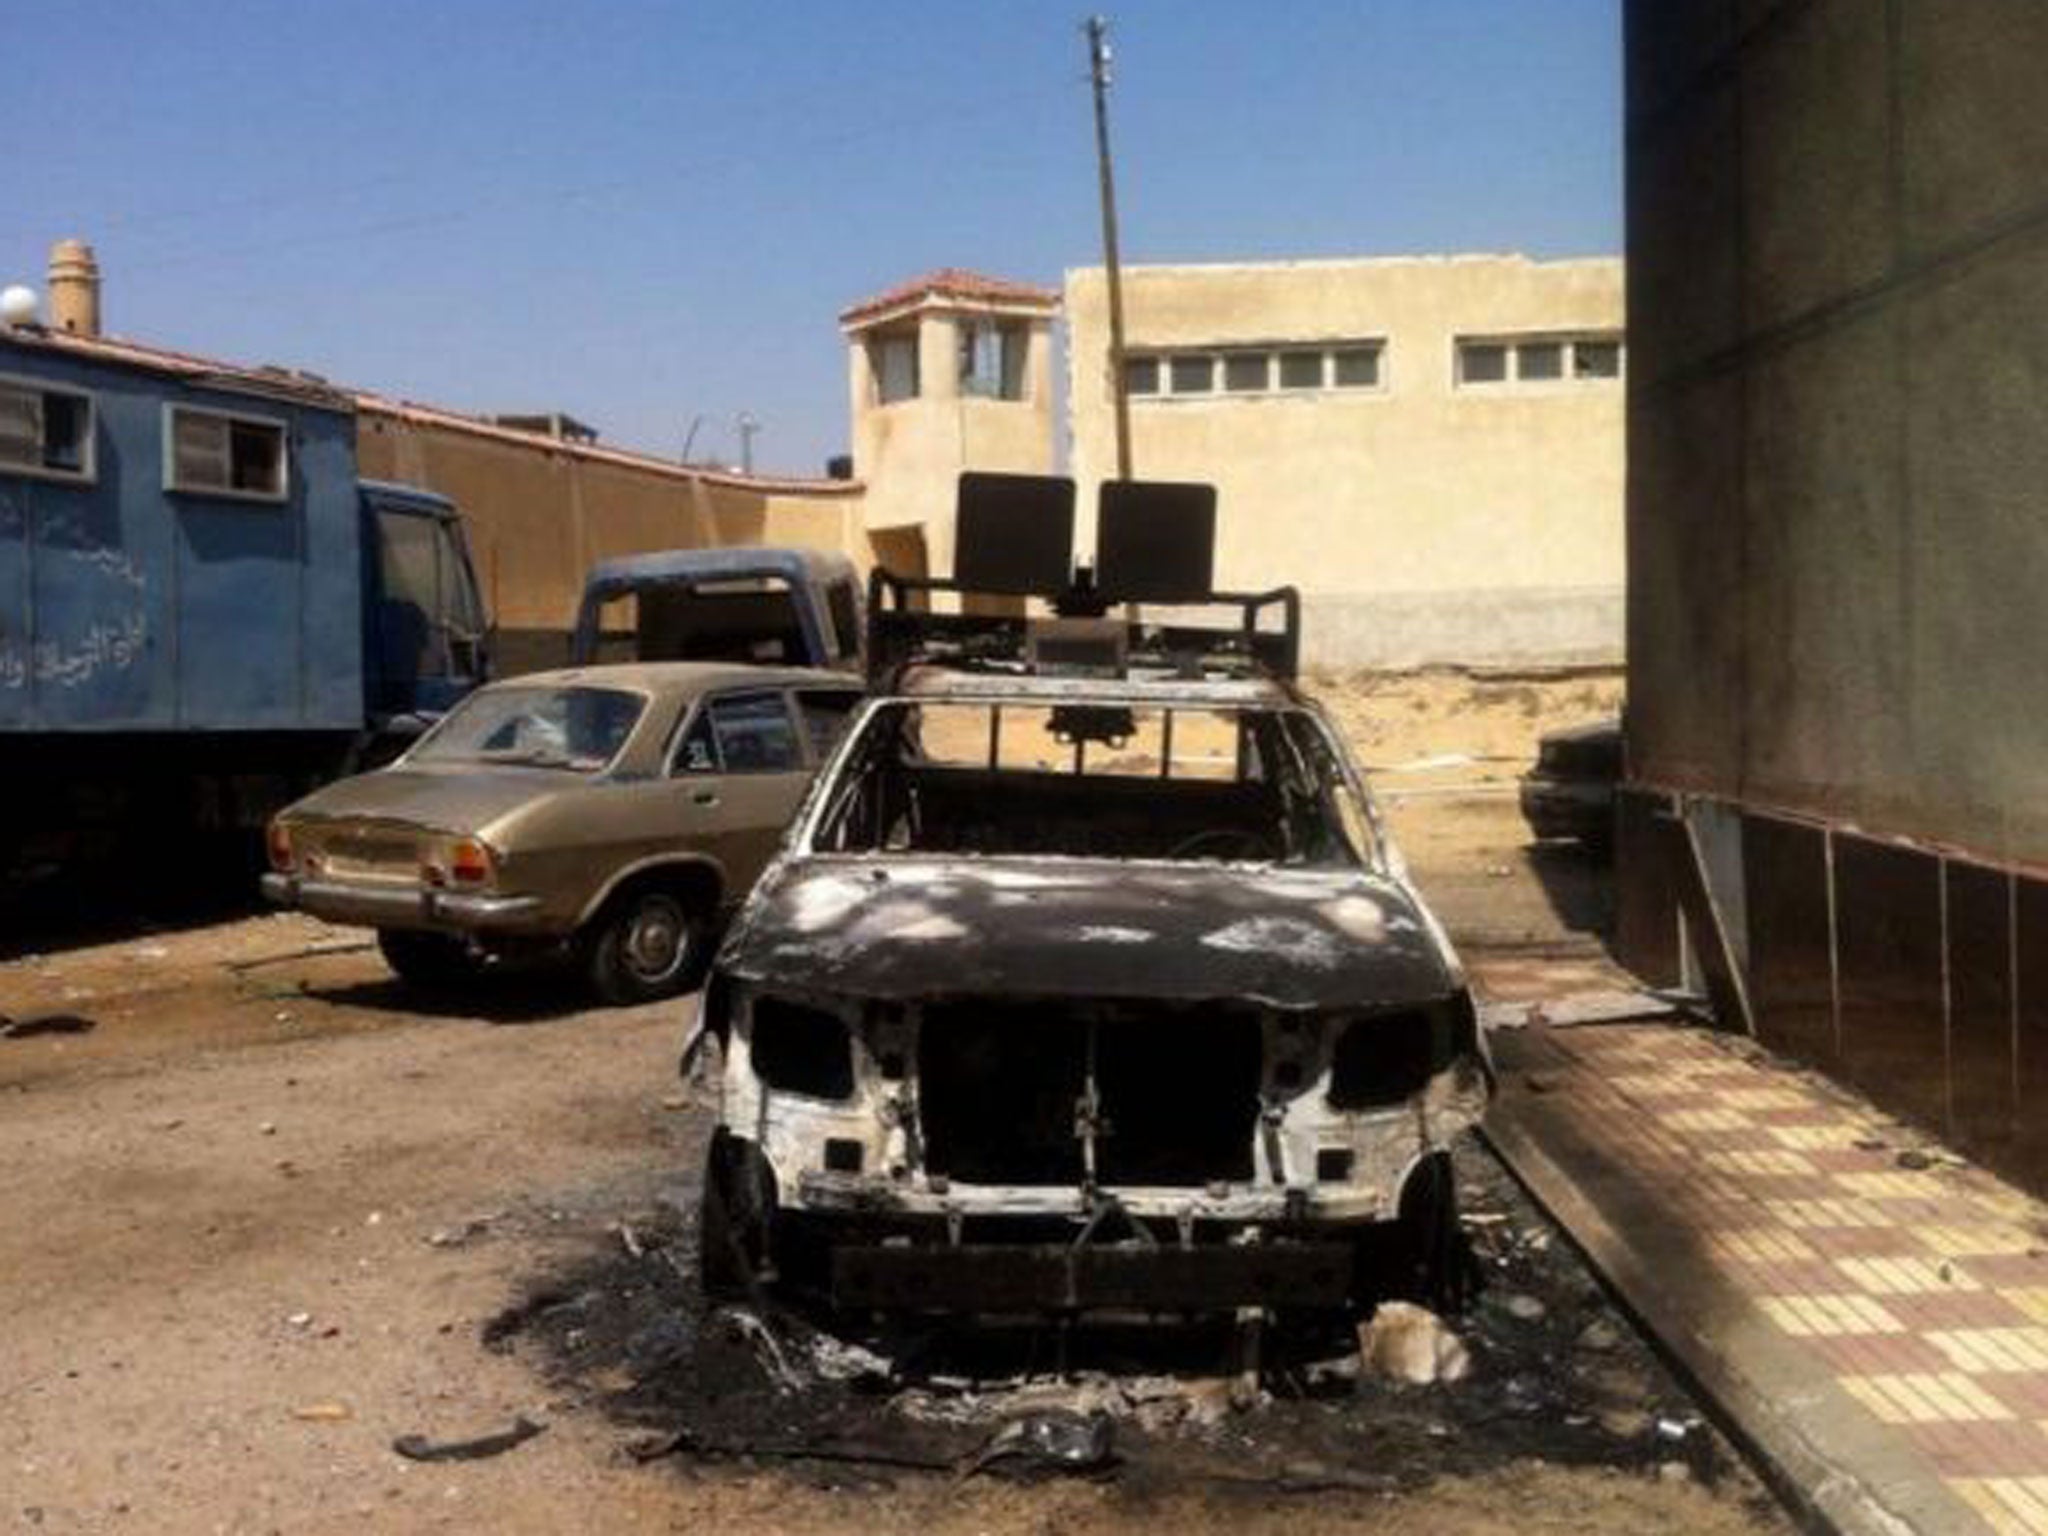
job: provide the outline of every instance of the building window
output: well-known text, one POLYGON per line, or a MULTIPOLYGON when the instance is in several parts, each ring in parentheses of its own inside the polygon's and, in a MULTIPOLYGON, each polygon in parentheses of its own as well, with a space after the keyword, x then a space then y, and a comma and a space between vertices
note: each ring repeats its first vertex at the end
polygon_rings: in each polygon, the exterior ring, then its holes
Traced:
POLYGON ((285 423, 273 419, 241 416, 181 406, 167 408, 166 489, 268 501, 284 501, 288 484, 288 459, 285 423))
POLYGON ((1236 393, 1265 391, 1269 388, 1270 370, 1270 358, 1267 353, 1229 353, 1224 360, 1224 386, 1227 391, 1236 393))
POLYGON ((959 327, 959 381, 961 394, 1016 401, 1024 399, 1025 361, 1029 333, 1023 326, 963 321, 959 327))
POLYGON ((1459 342, 1457 350, 1457 383, 1464 385, 1489 384, 1507 380, 1509 348, 1504 344, 1488 342, 1459 342))
POLYGON ((1252 396, 1283 392, 1319 392, 1327 389, 1376 390, 1383 386, 1384 341, 1359 339, 1316 345, 1275 343, 1262 346, 1218 342, 1197 350, 1127 356, 1125 367, 1125 393, 1134 397, 1230 395, 1252 396))
POLYGON ((914 331, 874 338, 869 342, 870 362, 875 381, 876 402, 884 405, 914 398, 920 393, 918 336, 914 331))
POLYGON ((1324 354, 1319 351, 1290 351, 1281 353, 1279 361, 1280 388, 1285 389, 1320 389, 1324 381, 1324 354))
POLYGON ((1622 366, 1622 341, 1612 334, 1562 338, 1546 336, 1523 339, 1459 339, 1456 344, 1456 382, 1459 386, 1504 384, 1511 378, 1517 382, 1539 384, 1570 380, 1595 381, 1619 378, 1622 366))
POLYGON ((0 382, 0 472, 24 475, 89 483, 94 477, 94 415, 92 397, 69 390, 50 388, 24 380, 0 382))
POLYGON ((1380 383, 1380 347, 1356 347, 1337 350, 1332 355, 1333 384, 1341 388, 1377 388, 1380 383))
POLYGON ((1621 373, 1621 345, 1619 341, 1606 339, 1593 340, 1583 339, 1574 344, 1573 372, 1575 377, 1585 379, 1617 379, 1621 373))
POLYGON ((1518 378, 1527 381, 1548 381, 1562 379, 1564 372, 1564 344, 1557 342, 1521 343, 1516 349, 1518 378))

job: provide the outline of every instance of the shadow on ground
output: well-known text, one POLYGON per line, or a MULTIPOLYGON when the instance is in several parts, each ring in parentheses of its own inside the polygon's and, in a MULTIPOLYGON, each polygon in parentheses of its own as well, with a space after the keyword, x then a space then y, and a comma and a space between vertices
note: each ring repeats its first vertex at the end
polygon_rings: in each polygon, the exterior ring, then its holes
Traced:
POLYGON ((388 974, 374 979, 304 986, 304 995, 332 1005, 442 1019, 479 1019, 501 1026, 543 1025, 575 1018, 599 1006, 581 975, 567 966, 531 964, 502 970, 493 968, 461 983, 444 987, 426 987, 388 974))
POLYGON ((0 961, 206 927, 268 910, 258 891, 256 868, 238 855, 218 855, 206 859, 159 862, 145 850, 138 850, 134 868, 119 868, 109 864, 30 872, 0 887, 0 961))
POLYGON ((1610 956, 1614 956, 1615 918, 1614 870, 1611 853, 1592 851, 1574 840, 1547 840, 1530 843, 1525 850, 1526 862, 1561 926, 1570 932, 1595 938, 1610 956))

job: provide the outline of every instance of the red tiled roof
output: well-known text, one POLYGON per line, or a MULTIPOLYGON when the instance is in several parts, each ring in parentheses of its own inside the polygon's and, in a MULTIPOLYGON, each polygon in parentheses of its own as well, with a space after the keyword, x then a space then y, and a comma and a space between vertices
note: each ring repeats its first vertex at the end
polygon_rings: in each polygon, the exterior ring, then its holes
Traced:
POLYGON ((849 324, 930 298, 951 299, 970 302, 1052 307, 1061 300, 1058 290, 953 268, 941 268, 899 284, 843 310, 838 317, 842 324, 849 324))

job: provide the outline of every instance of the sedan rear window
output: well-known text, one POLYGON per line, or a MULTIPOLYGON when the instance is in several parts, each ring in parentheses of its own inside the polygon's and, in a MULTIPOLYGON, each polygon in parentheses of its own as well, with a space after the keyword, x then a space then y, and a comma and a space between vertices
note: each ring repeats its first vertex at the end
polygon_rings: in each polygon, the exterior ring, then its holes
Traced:
POLYGON ((412 762, 464 762, 510 764, 592 773, 604 770, 621 751, 646 706, 644 696, 626 690, 586 686, 493 688, 475 694, 454 710, 407 758, 412 762))

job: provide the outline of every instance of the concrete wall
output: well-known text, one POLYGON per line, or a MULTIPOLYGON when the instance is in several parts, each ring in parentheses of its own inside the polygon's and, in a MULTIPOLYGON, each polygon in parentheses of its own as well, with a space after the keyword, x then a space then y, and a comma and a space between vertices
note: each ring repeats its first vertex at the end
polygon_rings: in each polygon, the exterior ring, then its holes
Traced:
POLYGON ((864 326, 848 333, 849 405, 855 474, 865 486, 863 517, 866 530, 919 531, 931 574, 950 575, 953 568, 955 499, 959 474, 965 469, 1049 473, 1053 466, 1050 316, 999 308, 950 305, 914 311, 877 329, 893 331, 915 330, 919 353, 920 392, 916 397, 883 404, 878 398, 868 344, 872 332, 864 326), (986 316, 1029 326, 1022 401, 962 395, 957 377, 961 322, 986 316))
POLYGON ((1987 858, 2048 864, 2048 720, 2039 685, 2048 554, 2040 510, 2048 463, 2048 117, 2040 108, 2039 62, 2048 58, 2048 8, 2026 0, 1934 5, 1874 0, 1785 0, 1778 5, 1637 0, 1628 7, 1631 313, 1630 572, 1631 753, 1644 780, 1955 846, 1987 858))
POLYGON ((2039 102, 2048 10, 2036 0, 1631 0, 1627 8, 1631 385, 1629 391, 1629 792, 1621 815, 1622 947, 1651 976, 1678 966, 1674 894, 1705 887, 1716 895, 1757 1035, 2039 1188, 2048 1188, 2048 993, 2048 713, 2039 706, 2048 551, 2041 509, 2048 467, 2048 124, 2039 102))
POLYGON ((862 521, 859 483, 785 481, 695 472, 655 461, 487 426, 461 417, 364 400, 359 403, 357 452, 364 476, 425 486, 452 498, 461 509, 483 591, 499 630, 503 669, 517 672, 564 660, 585 573, 597 560, 659 549, 749 544, 800 545, 846 552, 865 565, 872 557, 862 521))
MULTIPOLYGON (((1380 387, 1132 398, 1133 473, 1139 478, 1213 481, 1219 489, 1218 583, 1235 588, 1296 583, 1305 593, 1305 644, 1311 661, 1328 665, 1617 659, 1621 643, 1623 389, 1618 381, 1572 379, 1460 387, 1454 381, 1455 337, 1617 336, 1622 324, 1623 274, 1618 259, 1537 262, 1511 255, 1133 268, 1125 269, 1126 347, 1132 354, 1350 340, 1382 342, 1380 387)), ((1105 281, 1099 268, 1066 276, 1073 470, 1081 485, 1085 546, 1091 544, 1095 487, 1115 466, 1105 281)))

